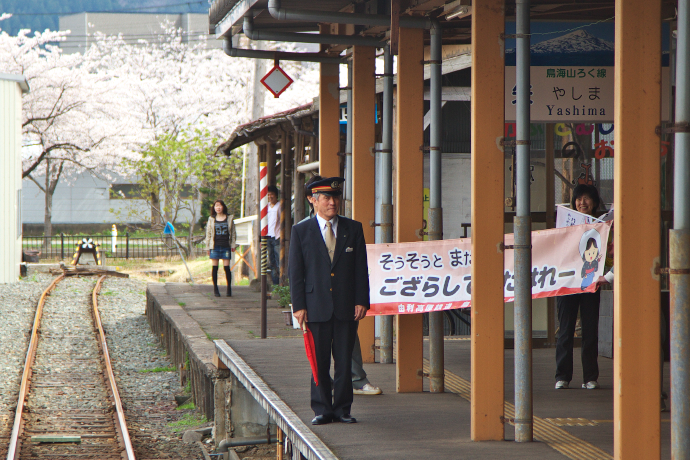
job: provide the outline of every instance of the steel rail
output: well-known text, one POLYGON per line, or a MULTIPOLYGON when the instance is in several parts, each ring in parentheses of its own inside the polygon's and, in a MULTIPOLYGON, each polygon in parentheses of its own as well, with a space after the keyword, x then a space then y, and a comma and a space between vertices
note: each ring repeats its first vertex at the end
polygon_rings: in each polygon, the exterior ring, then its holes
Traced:
MULTIPOLYGON (((64 274, 54 279, 42 294, 38 303, 33 324, 31 336, 25 362, 19 393, 15 417, 6 460, 17 460, 20 450, 19 438, 23 429, 23 423, 22 416, 27 396, 38 343, 38 331, 40 327, 44 305, 47 297, 57 284, 65 278, 64 274)), ((106 383, 111 393, 116 410, 116 427, 125 450, 123 459, 130 460, 136 460, 126 424, 122 405, 117 388, 107 346, 105 335, 98 310, 97 296, 106 275, 102 275, 98 280, 92 292, 92 301, 94 321, 97 327, 99 334, 98 342, 102 352, 107 374, 106 383)))
POLYGON ((98 330, 99 336, 99 342, 103 355, 103 360, 106 366, 107 384, 111 392, 114 401, 116 412, 116 427, 124 444, 126 456, 126 460, 134 460, 136 459, 126 423, 122 404, 117 387, 110 359, 105 335, 98 310, 98 306, 97 297, 103 282, 107 275, 102 275, 98 280, 92 292, 92 301, 94 320, 98 330))
POLYGON ((7 456, 7 460, 15 460, 19 451, 18 446, 18 442, 22 427, 22 417, 25 401, 28 391, 29 384, 38 341, 38 330, 42 316, 43 307, 47 297, 52 289, 65 277, 64 273, 55 279, 42 294, 39 300, 36 311, 29 345, 26 356, 20 387, 17 406, 7 456))

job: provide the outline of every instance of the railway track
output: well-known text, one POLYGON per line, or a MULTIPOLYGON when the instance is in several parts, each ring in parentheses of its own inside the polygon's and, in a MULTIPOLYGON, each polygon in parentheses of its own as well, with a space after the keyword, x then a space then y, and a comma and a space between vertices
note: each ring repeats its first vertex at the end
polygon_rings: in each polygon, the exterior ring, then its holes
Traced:
POLYGON ((44 292, 37 307, 20 387, 12 432, 6 454, 7 460, 28 459, 134 459, 135 455, 126 425, 125 418, 110 360, 105 337, 98 312, 97 296, 105 276, 99 278, 90 294, 83 292, 61 292, 61 295, 69 295, 73 304, 69 309, 60 308, 60 303, 50 301, 49 293, 66 277, 61 274, 44 292))

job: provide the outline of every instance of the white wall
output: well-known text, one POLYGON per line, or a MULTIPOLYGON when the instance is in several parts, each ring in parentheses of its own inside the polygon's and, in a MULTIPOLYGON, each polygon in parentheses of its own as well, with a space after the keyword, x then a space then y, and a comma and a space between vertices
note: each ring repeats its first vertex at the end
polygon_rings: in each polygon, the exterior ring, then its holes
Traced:
MULTIPOLYGON (((442 197, 443 219, 443 239, 452 239, 464 237, 464 230, 460 224, 471 224, 471 156, 467 153, 442 153, 442 197)), ((424 188, 429 188, 429 155, 425 155, 424 162, 424 188)), ((467 236, 471 237, 471 230, 467 228, 467 236)))
POLYGON ((21 99, 22 91, 28 91, 28 86, 23 76, 0 74, 0 162, 1 166, 0 171, 0 283, 5 284, 17 281, 19 276, 19 268, 21 261, 21 220, 20 214, 21 174, 21 99))

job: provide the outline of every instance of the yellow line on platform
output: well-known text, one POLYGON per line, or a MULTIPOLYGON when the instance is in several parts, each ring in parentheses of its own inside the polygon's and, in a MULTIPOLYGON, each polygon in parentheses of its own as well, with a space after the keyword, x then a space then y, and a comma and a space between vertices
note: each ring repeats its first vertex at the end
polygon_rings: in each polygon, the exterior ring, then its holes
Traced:
MULTIPOLYGON (((535 439, 547 444, 552 448, 569 458, 575 460, 612 460, 613 456, 585 441, 576 437, 547 420, 535 416, 533 422, 535 439)), ((445 368, 445 388, 471 402, 471 383, 445 368)), ((510 424, 515 414, 514 404, 504 402, 504 416, 510 424)), ((424 358, 424 372, 429 372, 429 361, 424 358)))

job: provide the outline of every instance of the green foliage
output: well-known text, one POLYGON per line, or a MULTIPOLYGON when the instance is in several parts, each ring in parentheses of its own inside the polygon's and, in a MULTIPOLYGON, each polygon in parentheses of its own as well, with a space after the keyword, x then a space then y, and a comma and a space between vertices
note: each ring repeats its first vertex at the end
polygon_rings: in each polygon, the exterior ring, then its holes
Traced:
POLYGON ((182 210, 193 207, 200 193, 200 188, 205 184, 227 174, 225 157, 213 157, 214 147, 218 144, 218 140, 210 134, 208 130, 197 128, 189 128, 180 132, 169 133, 146 145, 140 153, 139 159, 125 161, 125 165, 139 178, 137 191, 142 199, 146 200, 154 215, 165 221, 169 221, 176 225, 177 214, 182 210))
MULTIPOLYGON (((228 208, 228 213, 236 218, 241 215, 242 169, 242 151, 234 151, 230 157, 223 158, 225 169, 222 174, 208 181, 200 190, 202 197, 202 202, 199 223, 201 227, 205 229, 213 203, 218 199, 223 200, 228 208)), ((219 157, 224 155, 218 154, 219 157)))
POLYGON ((167 367, 158 367, 151 369, 142 369, 138 371, 141 373, 149 373, 170 372, 175 372, 176 370, 177 369, 173 366, 169 366, 167 367))
POLYGON ((273 287, 272 292, 272 298, 277 298, 278 303, 281 307, 288 308, 291 302, 290 290, 288 280, 286 280, 286 285, 284 286, 277 285, 273 287))
POLYGON ((184 404, 176 408, 176 410, 191 410, 195 409, 195 405, 193 400, 191 399, 187 402, 184 404))
POLYGON ((172 427, 174 431, 186 431, 187 428, 204 424, 208 422, 205 416, 197 414, 193 412, 186 412, 180 420, 173 422, 169 423, 168 426, 172 427))

